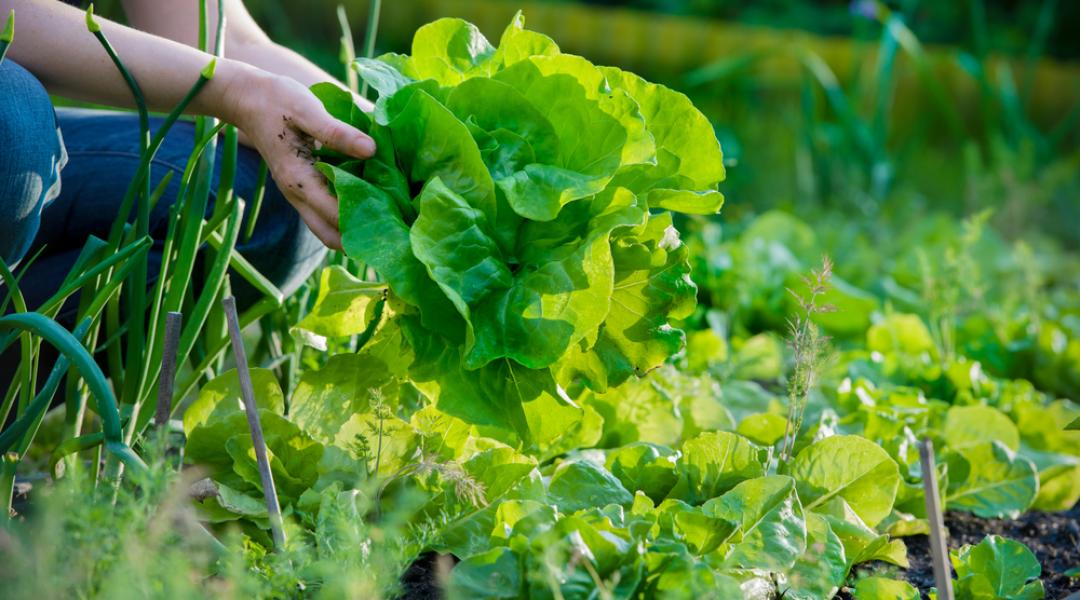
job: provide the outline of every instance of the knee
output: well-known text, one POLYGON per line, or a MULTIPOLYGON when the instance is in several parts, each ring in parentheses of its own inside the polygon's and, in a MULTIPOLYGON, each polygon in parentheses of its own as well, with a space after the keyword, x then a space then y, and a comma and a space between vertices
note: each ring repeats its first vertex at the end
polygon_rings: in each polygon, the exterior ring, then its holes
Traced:
POLYGON ((37 231, 42 205, 56 195, 59 188, 59 173, 65 159, 62 144, 58 136, 55 116, 48 94, 39 81, 22 67, 10 60, 5 60, 0 66, 0 148, 5 149, 0 155, 0 258, 11 264, 21 259, 37 231))
POLYGON ((0 165, 7 165, 9 158, 28 160, 54 159, 58 149, 57 128, 54 111, 47 91, 35 77, 18 64, 10 60, 5 60, 0 65, 0 142, 6 150, 15 149, 4 153, 5 158, 0 165))

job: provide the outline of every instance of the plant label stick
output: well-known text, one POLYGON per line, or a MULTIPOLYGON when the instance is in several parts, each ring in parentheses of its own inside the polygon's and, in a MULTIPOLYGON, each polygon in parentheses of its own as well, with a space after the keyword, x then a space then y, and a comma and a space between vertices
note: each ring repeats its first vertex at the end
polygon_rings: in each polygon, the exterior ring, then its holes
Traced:
POLYGON ((951 571, 949 567, 946 542, 946 537, 936 476, 934 453, 932 442, 928 439, 923 439, 919 445, 920 457, 923 479, 925 500, 930 531, 930 547, 935 580, 938 591, 938 598, 942 600, 954 600, 951 582, 951 571))
POLYGON ((222 303, 224 308, 228 328, 234 352, 241 392, 266 502, 275 548, 282 549, 285 543, 285 535, 283 530, 281 512, 268 459, 267 449, 260 424, 242 338, 234 297, 230 296, 223 299, 222 303))
POLYGON ((162 369, 159 383, 156 410, 154 420, 158 427, 164 426, 170 417, 171 409, 171 403, 174 387, 176 368, 176 355, 181 331, 182 319, 182 313, 172 311, 167 314, 162 359, 162 369))

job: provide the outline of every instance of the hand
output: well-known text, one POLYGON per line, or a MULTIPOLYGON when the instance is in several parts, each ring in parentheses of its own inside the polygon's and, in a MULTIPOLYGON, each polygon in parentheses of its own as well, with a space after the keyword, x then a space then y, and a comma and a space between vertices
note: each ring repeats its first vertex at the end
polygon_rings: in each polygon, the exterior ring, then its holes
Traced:
POLYGON ((318 99, 304 86, 292 79, 253 69, 245 69, 242 74, 231 78, 223 94, 224 101, 232 108, 222 117, 237 127, 265 160, 276 184, 315 235, 330 248, 341 250, 341 236, 338 223, 338 201, 330 193, 324 178, 314 167, 313 148, 318 144, 359 159, 369 158, 375 154, 375 143, 369 136, 328 114, 318 99))

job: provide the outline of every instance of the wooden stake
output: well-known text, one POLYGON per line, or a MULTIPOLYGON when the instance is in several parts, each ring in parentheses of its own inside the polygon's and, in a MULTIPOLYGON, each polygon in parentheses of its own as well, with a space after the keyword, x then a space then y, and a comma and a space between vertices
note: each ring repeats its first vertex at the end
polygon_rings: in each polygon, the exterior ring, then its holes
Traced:
POLYGON ((953 600, 952 583, 941 504, 937 481, 933 446, 930 440, 924 438, 919 445, 920 457, 923 479, 925 500, 930 532, 930 547, 934 574, 939 600, 953 600))
POLYGON ((161 427, 166 425, 171 414, 171 405, 174 388, 176 369, 176 357, 182 325, 182 312, 168 312, 166 322, 161 373, 159 383, 156 408, 154 420, 157 427, 161 427))
POLYGON ((269 463, 267 449, 260 423, 241 333, 237 311, 234 297, 230 296, 222 300, 235 359, 242 397, 255 453, 268 512, 275 548, 282 549, 286 541, 283 526, 281 512, 269 463))

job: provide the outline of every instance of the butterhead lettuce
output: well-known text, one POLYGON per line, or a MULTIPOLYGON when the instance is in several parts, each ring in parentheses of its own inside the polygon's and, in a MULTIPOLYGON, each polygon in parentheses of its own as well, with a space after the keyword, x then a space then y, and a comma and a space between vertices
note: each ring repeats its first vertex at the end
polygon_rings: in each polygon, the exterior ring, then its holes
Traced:
POLYGON ((725 178, 721 149, 708 121, 684 95, 616 68, 596 66, 580 57, 562 53, 549 37, 525 29, 519 13, 494 47, 473 25, 459 19, 442 19, 417 30, 410 54, 356 60, 356 71, 379 94, 373 114, 361 113, 346 92, 326 84, 312 88, 332 114, 371 134, 378 145, 378 155, 367 161, 326 160, 318 165, 339 199, 344 252, 376 270, 389 286, 393 317, 383 326, 408 342, 409 377, 436 398, 441 410, 475 424, 509 431, 523 441, 532 441, 539 410, 525 410, 525 403, 578 409, 565 391, 603 390, 656 368, 684 345, 684 334, 670 324, 694 309, 696 289, 671 213, 715 214, 724 200, 716 185, 725 178))

